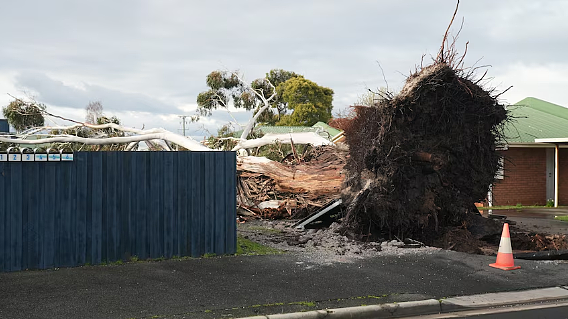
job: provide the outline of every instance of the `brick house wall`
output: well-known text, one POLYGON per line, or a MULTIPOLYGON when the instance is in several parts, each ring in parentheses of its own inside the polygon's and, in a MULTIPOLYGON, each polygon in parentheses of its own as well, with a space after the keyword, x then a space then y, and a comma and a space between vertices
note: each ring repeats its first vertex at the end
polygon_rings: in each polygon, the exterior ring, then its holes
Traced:
MULTIPOLYGON (((501 151, 505 158, 504 163, 504 169, 505 177, 497 181, 493 186, 493 205, 515 205, 519 203, 523 205, 546 205, 546 148, 517 148, 511 147, 506 151, 501 151)), ((567 189, 568 185, 568 153, 562 152, 566 155, 561 157, 566 163, 562 166, 567 168, 563 174, 560 169, 561 177, 561 182, 560 189, 567 189)), ((564 193, 564 199, 560 196, 559 203, 568 203, 568 194, 564 193)), ((561 151, 568 151, 564 149, 561 151)))
POLYGON ((562 147, 559 151, 559 205, 564 205, 564 206, 568 205, 568 149, 562 147))

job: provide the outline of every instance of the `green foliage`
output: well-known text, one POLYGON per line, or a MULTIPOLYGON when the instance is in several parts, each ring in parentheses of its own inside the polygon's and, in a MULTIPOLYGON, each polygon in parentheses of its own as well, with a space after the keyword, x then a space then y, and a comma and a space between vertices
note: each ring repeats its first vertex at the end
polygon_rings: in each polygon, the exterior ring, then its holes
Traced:
POLYGON ((252 241, 241 236, 237 236, 237 250, 236 255, 262 255, 275 254, 279 254, 283 253, 282 251, 266 246, 260 244, 252 241))
MULTIPOLYGON (((241 137, 237 135, 231 122, 222 126, 217 132, 217 136, 210 136, 207 138, 208 146, 209 148, 221 150, 230 150, 236 145, 238 141, 234 138, 241 137)), ((255 130, 254 130, 249 134, 248 138, 259 138, 263 136, 263 134, 255 130)))
POLYGON ((266 74, 266 79, 275 86, 277 95, 275 97, 271 102, 271 107, 263 114, 259 118, 259 122, 265 123, 269 125, 275 125, 280 120, 283 115, 287 114, 288 110, 288 103, 282 97, 285 86, 284 85, 287 81, 293 78, 303 78, 303 76, 290 71, 286 71, 281 69, 273 69, 266 74))
MULTIPOLYGON (((112 128, 100 129, 94 129, 87 127, 79 127, 77 128, 62 130, 54 130, 49 133, 53 135, 71 135, 86 138, 92 138, 102 134, 107 137, 121 137, 125 136, 124 132, 112 128)), ((86 145, 79 143, 55 143, 49 146, 58 149, 68 148, 74 151, 112 151, 121 150, 126 146, 123 144, 99 145, 86 145)), ((87 119, 91 118, 90 121, 94 121, 98 125, 114 123, 115 124, 120 125, 120 120, 117 116, 107 117, 102 114, 102 105, 98 104, 99 108, 97 113, 90 111, 87 106, 87 119), (101 115, 94 120, 91 117, 95 114, 101 115)))
POLYGON ((206 81, 209 90, 200 93, 197 98, 198 113, 203 116, 210 116, 212 111, 221 107, 225 108, 229 107, 231 102, 235 108, 243 108, 247 110, 258 110, 263 104, 262 100, 252 91, 255 90, 267 98, 273 94, 274 90, 270 84, 274 85, 276 96, 269 102, 271 107, 258 117, 258 122, 270 125, 290 125, 295 126, 312 125, 319 121, 327 122, 331 117, 333 90, 320 86, 316 83, 306 79, 301 75, 293 72, 280 69, 273 69, 267 73, 265 78, 255 80, 248 86, 241 82, 235 73, 223 71, 214 71, 207 76, 206 81))
MULTIPOLYGON (((206 81, 209 90, 200 93, 197 98, 198 112, 201 116, 210 116, 212 111, 221 107, 227 108, 231 99, 235 108, 243 108, 250 111, 258 105, 257 96, 246 85, 239 80, 235 72, 217 71, 213 71, 207 76, 206 81)), ((258 92, 263 93, 268 97, 272 94, 272 90, 265 79, 257 79, 251 85, 252 88, 258 90, 258 92)))
POLYGON ((555 219, 556 220, 568 222, 568 216, 555 216, 554 220, 555 219))
MULTIPOLYGON (((290 144, 284 144, 277 142, 271 144, 265 145, 257 149, 255 156, 265 157, 269 159, 274 161, 281 162, 288 154, 292 153, 292 148, 290 144)), ((299 145, 295 145, 297 153, 301 159, 311 148, 311 146, 302 144, 297 144, 299 145)))
POLYGON ((104 116, 100 116, 102 117, 98 117, 96 121, 98 125, 114 123, 115 124, 120 125, 120 119, 115 116, 108 118, 104 116))
POLYGON ((43 112, 47 109, 45 105, 34 101, 30 102, 24 101, 20 99, 15 99, 14 101, 10 102, 8 106, 3 107, 3 115, 14 128, 19 132, 20 132, 33 127, 40 127, 44 125, 44 119, 43 112))
POLYGON ((332 89, 320 86, 316 83, 301 77, 296 77, 289 80, 282 84, 282 100, 286 102, 288 109, 293 110, 292 114, 282 116, 277 125, 300 126, 311 126, 319 121, 327 123, 331 117, 333 94, 334 93, 332 89))
POLYGON ((234 130, 232 125, 229 123, 222 126, 218 131, 216 136, 210 136, 207 141, 208 141, 208 147, 214 149, 227 150, 231 150, 237 143, 237 141, 229 138, 234 137, 234 130))
POLYGON ((272 109, 261 117, 260 121, 264 122, 270 125, 293 126, 311 126, 319 121, 326 122, 331 118, 331 114, 333 95, 333 90, 320 86, 316 83, 305 78, 301 75, 296 73, 279 69, 275 69, 267 73, 267 78, 276 88, 277 96, 271 104, 272 109))
POLYGON ((554 207, 554 200, 552 199, 548 199, 545 206, 548 207, 554 207))

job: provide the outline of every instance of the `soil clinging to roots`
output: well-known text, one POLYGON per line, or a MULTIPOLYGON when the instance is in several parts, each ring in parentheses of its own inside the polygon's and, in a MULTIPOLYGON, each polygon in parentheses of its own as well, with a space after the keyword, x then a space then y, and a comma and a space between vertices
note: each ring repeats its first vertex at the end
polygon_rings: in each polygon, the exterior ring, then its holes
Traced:
POLYGON ((490 89, 486 90, 472 79, 472 75, 455 66, 453 62, 442 56, 431 65, 423 68, 410 76, 400 93, 393 97, 387 97, 372 107, 356 107, 357 115, 345 133, 350 154, 346 167, 346 177, 342 191, 342 198, 347 208, 344 226, 357 234, 372 234, 382 237, 410 237, 427 241, 442 237, 442 229, 469 223, 473 215, 479 214, 473 203, 484 200, 500 166, 500 156, 496 150, 503 137, 503 127, 508 118, 507 111, 490 89))

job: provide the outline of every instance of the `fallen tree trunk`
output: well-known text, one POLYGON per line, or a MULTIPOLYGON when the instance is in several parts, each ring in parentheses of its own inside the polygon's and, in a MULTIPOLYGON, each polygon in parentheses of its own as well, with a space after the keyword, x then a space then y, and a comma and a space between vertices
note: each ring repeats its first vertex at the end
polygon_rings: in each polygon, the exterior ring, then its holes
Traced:
POLYGON ((57 136, 32 140, 6 138, 0 137, 0 142, 6 143, 21 144, 25 145, 30 144, 69 143, 77 143, 89 145, 104 145, 147 141, 157 139, 166 140, 184 147, 189 150, 194 151, 213 151, 198 142, 170 132, 164 132, 162 133, 157 133, 133 136, 102 138, 85 138, 74 136, 57 136))
POLYGON ((78 143, 88 145, 103 145, 129 143, 126 150, 131 150, 137 143, 142 141, 161 140, 167 141, 181 146, 191 151, 213 151, 191 138, 179 135, 166 130, 162 128, 157 128, 145 130, 138 129, 122 126, 114 123, 100 124, 78 123, 70 126, 49 126, 37 127, 29 129, 14 138, 8 137, 0 137, 0 142, 4 143, 28 145, 56 143, 78 143), (95 130, 109 129, 136 134, 138 135, 115 137, 83 137, 70 135, 46 134, 39 134, 43 131, 57 132, 58 131, 66 131, 83 128, 95 130), (50 137, 36 139, 26 139, 34 135, 46 135, 50 137))
POLYGON ((274 134, 267 134, 260 138, 242 141, 231 150, 236 151, 242 149, 256 148, 259 147, 275 143, 277 142, 283 144, 291 144, 292 142, 295 144, 309 144, 313 146, 332 145, 330 144, 334 144, 330 141, 313 132, 302 132, 298 133, 274 134))
POLYGON ((237 163, 238 178, 237 199, 239 206, 248 213, 253 212, 261 217, 276 218, 299 218, 307 215, 321 207, 330 200, 339 197, 343 176, 342 171, 345 161, 339 151, 334 161, 325 157, 334 152, 333 147, 329 146, 324 148, 318 148, 320 153, 309 161, 296 165, 288 165, 270 160, 266 158, 249 156, 239 157, 237 163))

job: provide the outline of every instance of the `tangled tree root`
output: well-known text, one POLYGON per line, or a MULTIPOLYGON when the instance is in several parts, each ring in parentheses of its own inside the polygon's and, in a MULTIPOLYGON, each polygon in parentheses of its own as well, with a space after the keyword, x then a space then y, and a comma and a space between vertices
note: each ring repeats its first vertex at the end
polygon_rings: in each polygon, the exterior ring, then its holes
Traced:
POLYGON ((498 101, 492 90, 485 90, 473 79, 472 72, 467 73, 455 63, 456 55, 447 53, 442 46, 441 53, 432 65, 425 67, 408 77, 405 85, 399 94, 394 97, 387 97, 372 107, 356 107, 356 116, 345 131, 350 154, 346 167, 346 177, 342 192, 343 201, 347 206, 344 226, 360 234, 375 234, 382 237, 409 237, 425 240, 442 236, 441 230, 449 226, 458 226, 469 221, 472 215, 479 213, 473 203, 484 200, 497 171, 500 167, 500 156, 496 150, 503 137, 503 127, 508 118, 507 110, 498 101))

